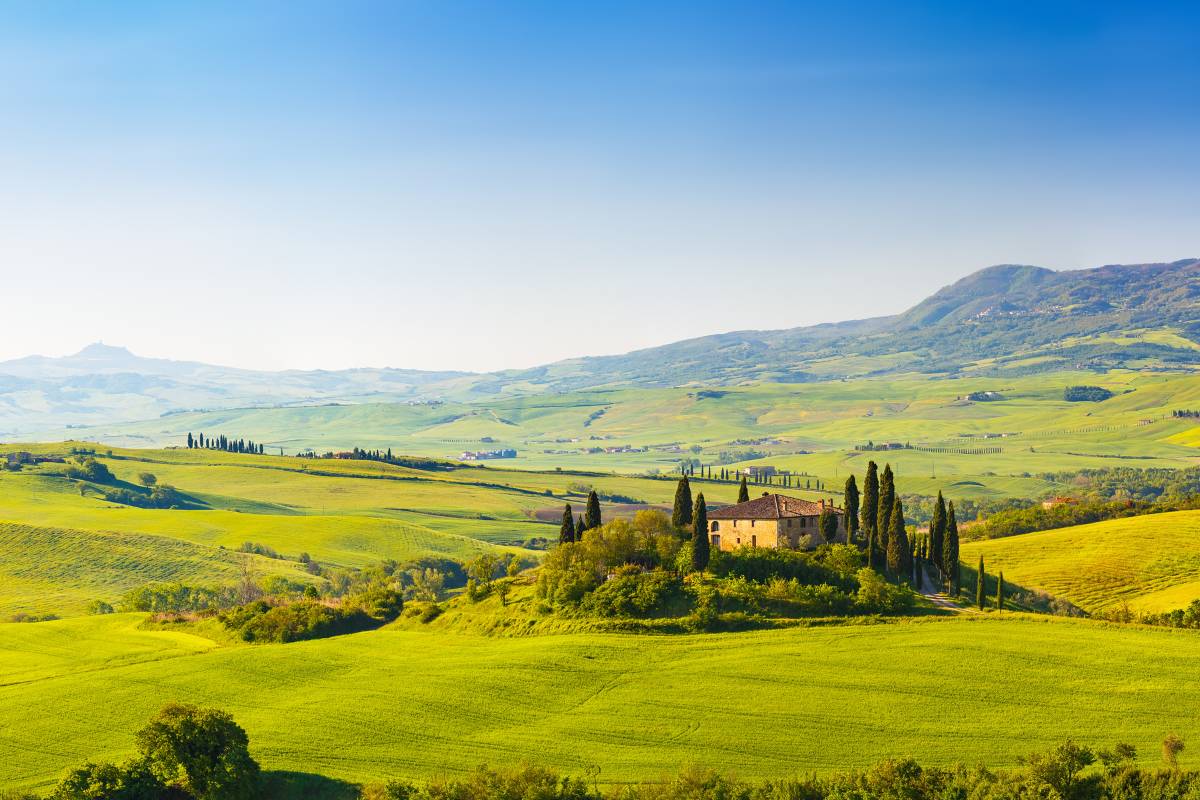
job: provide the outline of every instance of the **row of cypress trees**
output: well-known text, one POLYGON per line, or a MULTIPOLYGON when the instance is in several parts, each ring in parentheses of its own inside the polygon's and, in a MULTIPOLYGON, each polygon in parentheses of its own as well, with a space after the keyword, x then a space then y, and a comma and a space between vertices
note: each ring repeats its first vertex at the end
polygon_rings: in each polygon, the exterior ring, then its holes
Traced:
POLYGON ((587 530, 598 527, 602 524, 600 505, 597 491, 591 490, 587 498, 585 512, 576 519, 573 515, 572 507, 570 503, 565 504, 560 530, 560 543, 570 543, 582 540, 583 533, 587 530))
POLYGON ((194 437, 192 433, 187 432, 187 449, 213 449, 236 453, 260 454, 264 453, 264 445, 246 439, 231 439, 222 434, 216 437, 207 437, 201 433, 194 437))

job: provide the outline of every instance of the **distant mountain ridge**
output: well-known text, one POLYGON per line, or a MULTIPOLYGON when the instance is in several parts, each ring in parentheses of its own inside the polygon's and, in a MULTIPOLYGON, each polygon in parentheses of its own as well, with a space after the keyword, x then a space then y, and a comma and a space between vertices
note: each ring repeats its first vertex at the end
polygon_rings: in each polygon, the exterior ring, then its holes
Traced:
POLYGON ((502 394, 628 386, 724 385, 752 381, 804 382, 911 372, 946 374, 1032 371, 1071 368, 1177 368, 1200 364, 1200 258, 1165 263, 1108 266, 1063 272, 1029 265, 997 265, 974 272, 898 315, 781 330, 720 333, 620 355, 571 359, 531 369, 484 374, 367 368, 333 371, 266 372, 136 356, 124 348, 97 343, 62 359, 33 356, 0 363, 0 433, 148 418, 187 409, 440 399, 481 399, 502 394))

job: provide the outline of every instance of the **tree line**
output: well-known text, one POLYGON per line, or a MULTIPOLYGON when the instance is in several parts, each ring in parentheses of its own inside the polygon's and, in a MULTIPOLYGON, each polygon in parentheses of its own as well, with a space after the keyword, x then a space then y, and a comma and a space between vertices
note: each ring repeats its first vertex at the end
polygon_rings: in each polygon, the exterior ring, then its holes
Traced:
POLYGON ((206 436, 202 433, 194 435, 188 431, 186 438, 187 449, 203 449, 220 450, 233 453, 252 454, 264 454, 264 446, 260 443, 256 443, 251 440, 242 438, 232 439, 223 434, 214 437, 206 436))

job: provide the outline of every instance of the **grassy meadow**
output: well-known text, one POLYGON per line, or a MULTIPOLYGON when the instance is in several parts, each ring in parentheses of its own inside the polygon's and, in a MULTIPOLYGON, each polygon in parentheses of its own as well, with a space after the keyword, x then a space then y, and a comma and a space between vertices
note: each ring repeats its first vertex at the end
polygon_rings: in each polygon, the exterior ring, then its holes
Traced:
POLYGON ((1069 736, 1098 745, 1125 739, 1151 755, 1166 731, 1191 739, 1200 734, 1192 709, 1199 699, 1200 638, 1189 633, 1007 615, 698 636, 635 636, 591 633, 509 638, 390 628, 346 637, 282 645, 221 646, 189 634, 140 630, 141 615, 116 615, 25 625, 0 623, 0 787, 47 787, 70 765, 89 759, 122 757, 131 751, 133 732, 166 701, 180 700, 226 708, 245 726, 264 768, 312 772, 352 781, 459 773, 479 763, 508 764, 530 759, 578 775, 598 765, 603 783, 656 778, 696 762, 750 778, 844 769, 896 755, 914 755, 929 763, 1013 764, 1019 755, 1057 744, 1069 736))

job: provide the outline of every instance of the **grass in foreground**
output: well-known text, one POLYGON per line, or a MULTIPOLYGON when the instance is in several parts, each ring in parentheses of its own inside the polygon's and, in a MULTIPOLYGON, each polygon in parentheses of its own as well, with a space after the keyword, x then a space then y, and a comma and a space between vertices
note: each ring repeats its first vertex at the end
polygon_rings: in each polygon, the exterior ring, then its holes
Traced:
POLYGON ((654 779, 695 761, 749 779, 862 766, 905 753, 934 764, 985 762, 998 767, 1067 739, 1128 740, 1149 755, 1170 730, 1192 741, 1200 729, 1191 710, 1199 701, 1200 638, 1191 633, 1017 617, 930 621, 732 634, 666 637, 584 634, 515 638, 494 638, 391 628, 333 639, 290 644, 214 648, 195 636, 137 630, 138 614, 0 627, 0 787, 47 786, 68 766, 93 758, 119 759, 132 751, 132 733, 166 701, 179 700, 227 709, 249 730, 257 757, 267 769, 301 770, 354 781, 460 773, 479 763, 516 763, 527 757, 573 775, 602 764, 601 782, 654 779))

